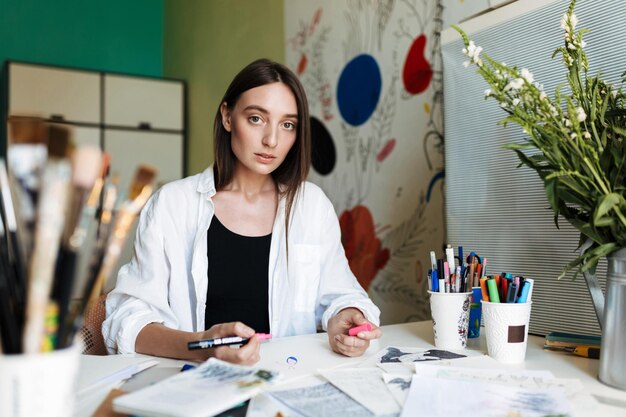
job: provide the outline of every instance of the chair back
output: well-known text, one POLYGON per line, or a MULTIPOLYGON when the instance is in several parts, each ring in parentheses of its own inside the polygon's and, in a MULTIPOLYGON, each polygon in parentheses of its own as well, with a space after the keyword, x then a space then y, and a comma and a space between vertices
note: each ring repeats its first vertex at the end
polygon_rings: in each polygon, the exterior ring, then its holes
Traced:
POLYGON ((106 317, 106 312, 105 303, 108 292, 104 294, 100 295, 96 301, 89 306, 84 317, 84 323, 79 332, 80 335, 83 341, 84 347, 82 353, 92 355, 107 355, 107 351, 102 334, 102 324, 106 317))

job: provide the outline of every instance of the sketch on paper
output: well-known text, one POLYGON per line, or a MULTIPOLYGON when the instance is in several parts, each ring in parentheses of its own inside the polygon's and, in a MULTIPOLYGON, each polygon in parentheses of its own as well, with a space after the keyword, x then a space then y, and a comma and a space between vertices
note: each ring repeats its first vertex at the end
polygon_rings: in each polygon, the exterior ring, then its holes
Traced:
POLYGON ((407 348, 387 347, 382 356, 379 357, 378 363, 408 363, 424 361, 434 361, 448 359, 454 359, 468 357, 465 355, 456 353, 445 350, 437 349, 407 348))
POLYGON ((505 386, 475 381, 467 381, 425 377, 415 375, 412 380, 410 390, 404 406, 402 416, 427 415, 431 417, 443 417, 461 415, 469 417, 487 417, 510 416, 538 417, 553 416, 565 417, 572 416, 571 409, 563 392, 558 390, 521 388, 512 386, 505 386), (472 395, 454 395, 454 401, 450 401, 449 396, 441 395, 442 392, 465 393, 472 393, 472 395))
POLYGON ((400 407, 402 407, 404 404, 408 395, 412 378, 412 375, 395 374, 387 373, 383 373, 383 379, 388 389, 400 407))
POLYGON ((272 396, 300 414, 307 417, 373 417, 374 414, 330 383, 326 383, 312 386, 269 392, 272 396))

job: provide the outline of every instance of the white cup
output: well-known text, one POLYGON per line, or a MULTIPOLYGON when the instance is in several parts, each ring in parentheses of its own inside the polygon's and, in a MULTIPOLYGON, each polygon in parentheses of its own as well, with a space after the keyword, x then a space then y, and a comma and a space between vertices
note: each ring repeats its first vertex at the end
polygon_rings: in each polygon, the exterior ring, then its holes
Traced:
POLYGON ((81 348, 79 343, 72 347, 47 353, 31 354, 0 355, 0 416, 21 417, 43 416, 50 417, 66 417, 72 415, 75 396, 75 387, 78 370, 81 348))
POLYGON ((444 293, 428 291, 430 298, 431 313, 433 324, 435 346, 440 349, 460 350, 466 347, 468 331, 471 292, 459 293, 444 293))
POLYGON ((522 303, 497 303, 487 302, 482 300, 482 314, 484 323, 488 354, 491 357, 503 363, 520 363, 524 361, 526 352, 528 333, 528 329, 532 302, 522 303))

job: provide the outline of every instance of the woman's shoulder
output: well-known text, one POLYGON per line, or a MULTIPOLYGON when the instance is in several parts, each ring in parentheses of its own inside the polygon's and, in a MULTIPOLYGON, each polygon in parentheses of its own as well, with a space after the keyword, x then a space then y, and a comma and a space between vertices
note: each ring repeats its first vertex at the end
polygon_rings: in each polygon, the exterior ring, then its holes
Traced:
POLYGON ((203 172, 166 183, 158 191, 160 198, 169 199, 175 199, 190 195, 194 195, 197 193, 208 192, 212 189, 214 189, 213 177, 211 168, 208 168, 203 172))
POLYGON ((317 185, 308 181, 302 182, 302 184, 298 198, 300 207, 305 210, 312 210, 324 212, 330 208, 332 210, 332 203, 323 190, 317 185))
POLYGON ((161 186, 154 194, 147 205, 148 211, 152 214, 159 212, 169 212, 173 210, 177 212, 193 206, 192 202, 199 201, 199 196, 203 191, 209 192, 212 186, 212 176, 207 186, 206 171, 205 172, 169 182, 161 186))

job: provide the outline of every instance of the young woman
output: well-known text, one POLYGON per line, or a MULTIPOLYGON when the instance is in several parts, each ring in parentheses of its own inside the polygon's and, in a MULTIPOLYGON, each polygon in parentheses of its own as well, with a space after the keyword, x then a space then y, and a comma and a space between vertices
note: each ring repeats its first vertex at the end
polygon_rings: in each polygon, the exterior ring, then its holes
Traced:
POLYGON ((275 337, 314 333, 320 328, 327 331, 331 348, 336 352, 349 356, 359 356, 367 349, 370 340, 380 337, 379 312, 350 271, 341 243, 338 220, 331 203, 318 187, 305 181, 310 167, 311 143, 308 106, 304 90, 296 76, 283 65, 262 58, 248 65, 234 79, 222 99, 214 124, 215 164, 200 174, 167 184, 154 195, 141 213, 132 261, 120 270, 116 287, 107 298, 107 318, 103 325, 105 342, 110 352, 129 353, 135 352, 175 358, 203 360, 210 356, 237 363, 251 364, 259 360, 259 341, 254 332, 271 333, 275 337), (247 337, 251 340, 238 350, 226 347, 192 351, 186 350, 189 341, 234 335, 247 337), (369 322, 374 330, 349 337, 347 329, 369 322))

